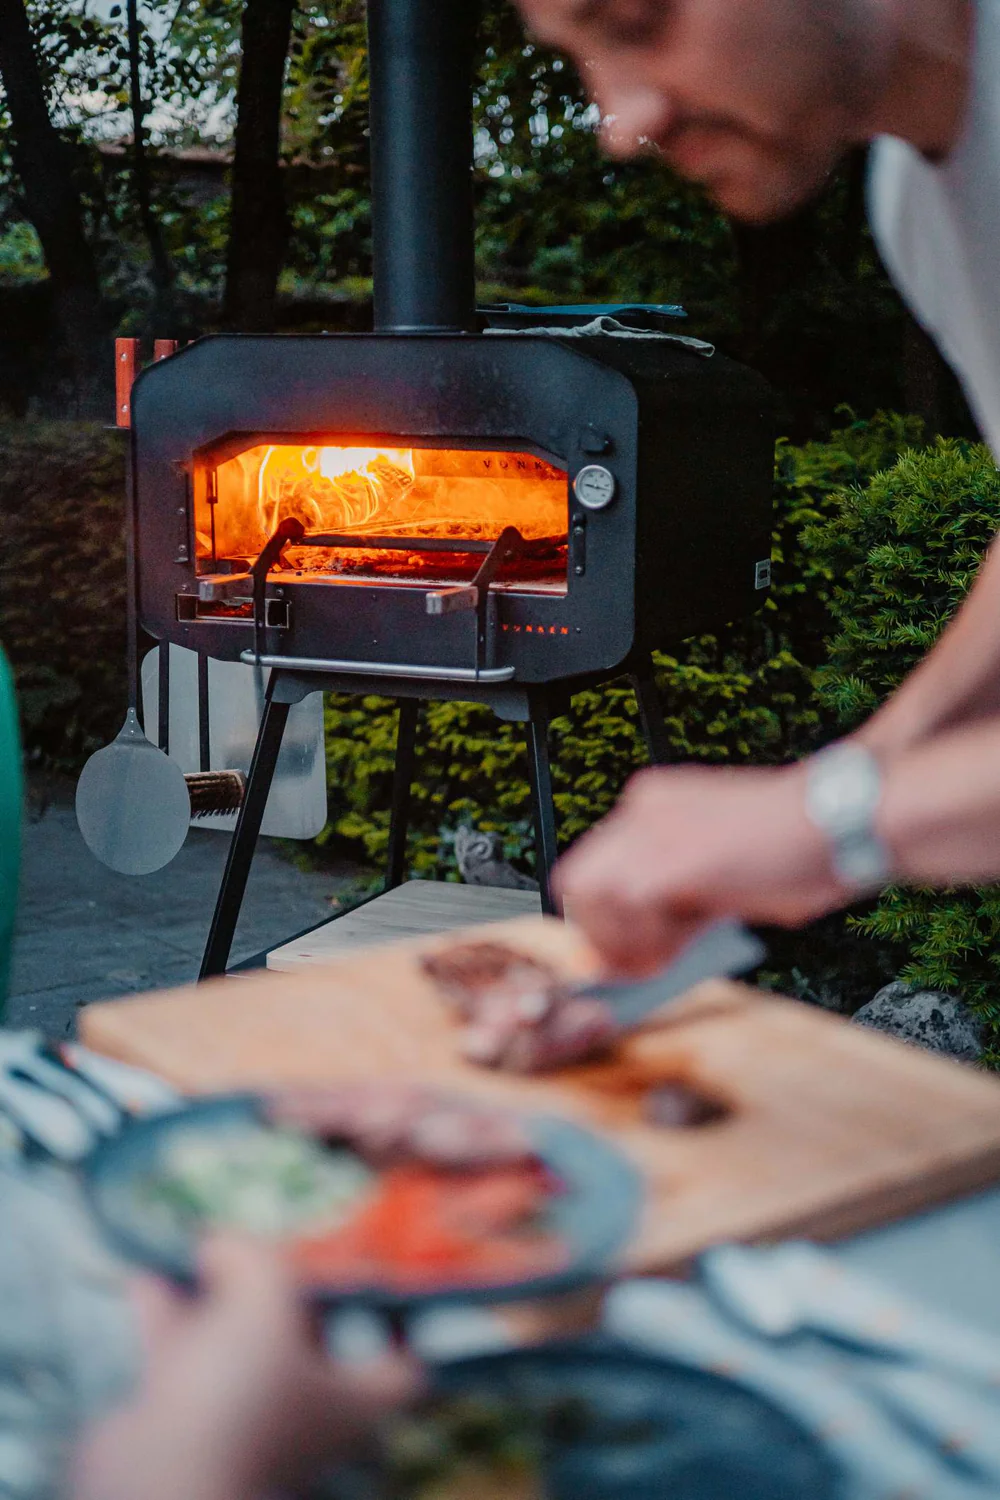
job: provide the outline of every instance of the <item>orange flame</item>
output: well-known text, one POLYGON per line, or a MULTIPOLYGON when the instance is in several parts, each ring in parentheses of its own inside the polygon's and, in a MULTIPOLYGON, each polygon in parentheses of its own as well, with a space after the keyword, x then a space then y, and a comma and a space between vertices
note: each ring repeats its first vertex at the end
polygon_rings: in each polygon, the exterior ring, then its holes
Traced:
MULTIPOLYGON (((214 525, 206 504, 199 509, 197 531, 199 556, 206 558, 215 557, 254 557, 283 518, 294 516, 311 532, 408 539, 410 552, 423 537, 452 537, 477 541, 494 540, 505 526, 515 525, 528 540, 549 540, 556 549, 565 546, 567 527, 566 472, 527 453, 331 445, 260 444, 221 463, 216 470, 214 525)), ((297 567, 313 571, 353 570, 376 559, 374 549, 308 548, 288 553, 297 567)), ((383 564, 399 572, 399 556, 390 552, 383 564)))
POLYGON ((362 531, 376 523, 381 513, 409 493, 415 478, 412 450, 323 447, 298 448, 273 445, 265 450, 257 475, 257 510, 265 535, 272 534, 279 521, 292 514, 310 530, 362 531))

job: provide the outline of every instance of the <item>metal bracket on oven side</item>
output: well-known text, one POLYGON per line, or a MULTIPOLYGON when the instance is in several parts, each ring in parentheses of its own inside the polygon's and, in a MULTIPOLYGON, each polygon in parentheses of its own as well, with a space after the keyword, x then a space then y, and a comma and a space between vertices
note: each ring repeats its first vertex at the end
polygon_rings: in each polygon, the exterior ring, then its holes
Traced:
POLYGON ((186 470, 182 470, 183 494, 183 503, 177 507, 177 518, 178 524, 177 543, 174 559, 177 564, 185 564, 189 562, 191 551, 189 534, 190 530, 191 500, 191 482, 190 475, 186 470))
POLYGON ((278 560, 285 546, 299 542, 305 533, 301 523, 293 518, 288 518, 280 524, 274 534, 267 542, 252 566, 244 566, 237 571, 202 575, 197 578, 198 599, 205 603, 252 599, 255 605, 255 616, 263 613, 263 601, 267 575, 278 560))
POLYGON ((248 570, 240 573, 202 575, 197 578, 198 597, 200 601, 208 603, 252 598, 253 574, 248 570))
POLYGON ((504 564, 522 555, 529 545, 516 527, 511 526, 503 529, 480 566, 470 584, 429 591, 426 596, 426 613, 431 616, 441 616, 455 612, 474 611, 476 618, 476 643, 475 658, 477 675, 487 668, 486 656, 490 622, 489 616, 491 601, 490 586, 504 564))

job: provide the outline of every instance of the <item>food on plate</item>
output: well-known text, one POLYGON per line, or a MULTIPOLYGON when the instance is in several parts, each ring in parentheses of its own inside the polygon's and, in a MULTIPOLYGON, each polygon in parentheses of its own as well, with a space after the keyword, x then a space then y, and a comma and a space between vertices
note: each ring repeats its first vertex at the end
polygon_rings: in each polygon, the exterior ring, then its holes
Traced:
POLYGON ((382 1441, 381 1465, 385 1480, 385 1494, 395 1500, 544 1500, 543 1463, 544 1417, 510 1400, 484 1393, 466 1396, 450 1396, 422 1406, 418 1412, 396 1419, 386 1427, 382 1441))
POLYGON ((231 1229, 280 1240, 308 1226, 334 1228, 342 1224, 361 1198, 370 1193, 375 1174, 353 1151, 329 1149, 293 1130, 247 1121, 208 1134, 195 1126, 173 1131, 163 1144, 157 1172, 139 1180, 137 1189, 147 1210, 204 1228, 231 1229))
POLYGON ((543 1169, 523 1161, 512 1166, 475 1173, 449 1171, 418 1165, 398 1166, 385 1172, 377 1195, 342 1229, 298 1238, 292 1250, 293 1263, 309 1280, 363 1284, 370 1276, 373 1264, 391 1284, 449 1281, 515 1281, 555 1268, 564 1260, 561 1245, 544 1230, 543 1214, 551 1190, 543 1169))
POLYGON ((611 1009, 598 1000, 577 997, 548 964, 500 943, 489 941, 455 944, 423 956, 422 968, 448 1001, 462 1027, 460 1050, 470 1061, 522 1073, 537 1072, 593 1058, 609 1050, 621 1033, 611 1009))
POLYGON ((294 1088, 271 1094, 268 1109, 274 1120, 328 1139, 347 1139, 373 1164, 387 1164, 413 1158, 440 1166, 480 1168, 532 1158, 532 1147, 522 1122, 504 1111, 480 1106, 400 1083, 369 1083, 334 1087, 294 1088))
MULTIPOLYGON (((536 1390, 518 1395, 481 1389, 464 1394, 442 1396, 389 1423, 382 1437, 382 1464, 386 1493, 394 1500, 545 1500, 547 1457, 556 1447, 590 1442, 602 1434, 602 1417, 591 1401, 575 1393, 570 1381, 562 1394, 553 1389, 555 1382, 543 1381, 536 1390)), ((637 1421, 619 1436, 628 1448, 650 1442, 653 1434, 650 1424, 637 1421)))
POLYGON ((660 1500, 701 1497, 831 1500, 844 1492, 842 1468, 816 1438, 780 1408, 738 1382, 687 1363, 627 1352, 612 1345, 565 1345, 534 1349, 522 1348, 442 1366, 436 1392, 417 1409, 389 1420, 381 1436, 379 1463, 365 1470, 367 1500, 531 1500, 597 1497, 660 1500))
POLYGON ((278 1243, 307 1284, 345 1289, 378 1286, 398 1291, 427 1289, 440 1285, 492 1285, 528 1280, 563 1268, 569 1250, 549 1222, 549 1209, 564 1188, 533 1151, 522 1123, 504 1113, 406 1087, 377 1085, 282 1091, 265 1100, 261 1118, 180 1122, 166 1133, 153 1163, 127 1183, 133 1208, 148 1231, 171 1241, 212 1228, 230 1228, 264 1236, 278 1243))

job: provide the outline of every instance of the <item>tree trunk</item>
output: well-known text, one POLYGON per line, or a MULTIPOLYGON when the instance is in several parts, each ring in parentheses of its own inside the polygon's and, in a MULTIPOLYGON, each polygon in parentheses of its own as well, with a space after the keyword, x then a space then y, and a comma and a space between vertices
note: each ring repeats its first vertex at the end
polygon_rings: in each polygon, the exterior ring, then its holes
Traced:
POLYGON ((56 365, 54 374, 71 382, 73 404, 79 414, 93 414, 110 404, 110 387, 103 392, 102 368, 105 363, 108 383, 111 378, 111 358, 103 347, 108 331, 95 259, 86 235, 81 200, 73 179, 71 153, 49 119, 44 85, 23 0, 0 0, 0 70, 10 115, 12 157, 22 188, 25 213, 37 232, 51 280, 53 295, 53 354, 56 365))
POLYGON ((224 317, 227 327, 241 331, 271 331, 275 324, 278 281, 287 241, 287 219, 279 157, 281 115, 285 65, 290 40, 293 0, 245 0, 242 29, 242 60, 238 92, 224 317))
POLYGON ((173 277, 171 265, 159 222, 153 209, 149 165, 146 149, 144 121, 146 110, 141 87, 141 31, 138 14, 138 0, 126 0, 126 9, 129 57, 130 102, 133 124, 133 176, 140 219, 150 252, 153 280, 156 292, 154 326, 159 335, 173 334, 173 277))

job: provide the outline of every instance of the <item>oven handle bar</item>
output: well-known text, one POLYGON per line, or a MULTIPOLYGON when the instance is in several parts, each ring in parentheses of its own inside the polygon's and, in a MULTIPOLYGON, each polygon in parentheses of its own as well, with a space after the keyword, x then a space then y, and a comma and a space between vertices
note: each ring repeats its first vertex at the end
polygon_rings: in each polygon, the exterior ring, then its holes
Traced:
POLYGON ((286 670, 389 677, 491 684, 507 682, 513 679, 516 668, 512 665, 484 669, 416 664, 391 664, 353 659, 321 659, 275 655, 257 655, 252 649, 241 652, 241 661, 247 665, 286 670))
POLYGON ((440 616, 459 611, 474 610, 475 648, 476 676, 486 669, 486 660, 490 627, 496 624, 496 600, 490 593, 490 585, 497 577, 504 563, 520 556, 528 545, 517 527, 508 526, 503 529, 469 585, 428 592, 425 602, 426 613, 431 616, 440 616))

